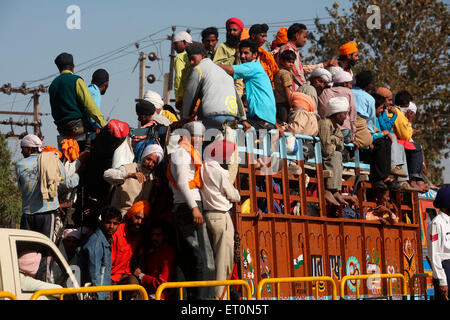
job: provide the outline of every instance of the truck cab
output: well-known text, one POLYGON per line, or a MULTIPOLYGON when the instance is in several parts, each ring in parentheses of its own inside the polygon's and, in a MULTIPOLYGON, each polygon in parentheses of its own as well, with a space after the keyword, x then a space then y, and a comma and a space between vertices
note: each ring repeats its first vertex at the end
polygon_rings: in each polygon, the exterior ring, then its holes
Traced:
MULTIPOLYGON (((21 275, 19 271, 18 257, 21 252, 28 251, 35 251, 41 253, 42 257, 40 267, 35 279, 52 284, 57 284, 64 288, 79 288, 79 283, 75 275, 80 273, 78 267, 69 265, 61 252, 51 240, 43 234, 29 230, 11 229, 0 228, 0 291, 5 291, 13 294, 20 300, 29 300, 35 291, 27 291, 21 284, 21 275)), ((69 295, 66 299, 80 299, 81 295, 69 295)), ((45 297, 43 296, 38 299, 53 299, 53 297, 45 297)))

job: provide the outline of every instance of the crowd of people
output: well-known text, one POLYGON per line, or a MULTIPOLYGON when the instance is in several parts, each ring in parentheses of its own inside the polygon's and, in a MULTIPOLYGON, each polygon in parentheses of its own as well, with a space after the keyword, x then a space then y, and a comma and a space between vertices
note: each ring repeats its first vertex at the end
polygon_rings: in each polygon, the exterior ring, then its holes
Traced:
MULTIPOLYGON (((234 184, 238 167, 236 144, 232 129, 241 124, 245 131, 254 129, 258 132, 274 129, 282 136, 288 133, 320 137, 324 169, 334 172, 325 181, 327 203, 337 206, 349 205, 352 198, 342 195, 343 163, 352 154, 346 151, 346 143, 360 149, 361 158, 371 164, 370 179, 374 187, 384 190, 427 191, 426 168, 422 148, 413 138, 420 133, 412 127, 417 108, 410 93, 401 90, 394 95, 387 87, 374 87, 376 75, 365 69, 354 76, 352 69, 360 60, 357 44, 353 41, 341 44, 337 58, 314 65, 303 65, 299 51, 306 43, 307 27, 298 23, 280 29, 270 47, 266 47, 268 25, 256 24, 247 29, 239 18, 231 18, 225 22, 226 40, 219 44, 218 28, 210 27, 201 32, 202 42, 194 42, 187 31, 174 34, 173 45, 177 54, 174 60, 174 82, 175 108, 165 103, 157 92, 149 90, 142 99, 137 99, 135 108, 140 129, 165 128, 165 135, 131 135, 129 125, 115 119, 107 123, 101 111, 102 99, 109 85, 109 73, 103 69, 96 70, 88 86, 80 76, 75 75, 73 56, 68 53, 59 54, 54 61, 60 72, 49 87, 51 112, 59 134, 57 147, 43 146, 42 140, 34 135, 26 135, 21 142, 23 160, 18 161, 16 168, 23 199, 23 212, 20 228, 41 232, 59 244, 67 259, 81 268, 81 284, 89 283, 95 286, 115 284, 142 284, 152 296, 160 284, 171 281, 225 280, 238 278, 239 255, 236 234, 231 217, 232 204, 242 199, 234 184), (104 143, 106 134, 116 139, 117 144, 104 143), (101 158, 94 152, 100 147, 106 150, 101 158), (108 191, 97 197, 104 185, 108 191), (100 175, 100 181, 89 181, 100 175)), ((226 289, 219 287, 189 288, 186 295, 190 299, 220 299, 227 296, 226 289)), ((116 298, 107 292, 98 292, 93 298, 102 300, 116 298)), ((164 297, 169 300, 172 293, 168 290, 164 297)), ((131 293, 126 298, 136 298, 131 293)))

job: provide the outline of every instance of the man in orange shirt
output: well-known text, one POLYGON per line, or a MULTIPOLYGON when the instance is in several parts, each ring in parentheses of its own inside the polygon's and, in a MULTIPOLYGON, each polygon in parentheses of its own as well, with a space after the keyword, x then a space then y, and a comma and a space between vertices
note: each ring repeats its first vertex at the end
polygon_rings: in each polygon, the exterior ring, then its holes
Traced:
MULTIPOLYGON (((111 279, 113 285, 126 284, 139 284, 138 279, 131 273, 130 266, 133 255, 141 239, 141 231, 145 218, 150 214, 150 205, 148 201, 144 200, 135 203, 128 211, 124 219, 113 236, 113 241, 111 259, 111 279)), ((132 299, 134 295, 124 295, 124 299, 132 299)))

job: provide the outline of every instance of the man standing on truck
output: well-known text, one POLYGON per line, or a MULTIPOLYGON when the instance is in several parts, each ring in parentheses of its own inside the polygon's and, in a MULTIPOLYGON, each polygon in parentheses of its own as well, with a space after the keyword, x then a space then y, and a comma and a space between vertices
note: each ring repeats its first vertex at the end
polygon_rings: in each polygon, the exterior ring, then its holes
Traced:
MULTIPOLYGON (((122 220, 121 212, 117 209, 111 206, 107 206, 101 209, 101 221, 99 227, 91 234, 86 243, 82 246, 80 254, 82 283, 85 284, 88 282, 93 286, 106 286, 111 285, 111 257, 113 237, 114 234, 117 230, 122 220)), ((94 294, 94 300, 109 300, 109 292, 98 292, 94 294)))
MULTIPOLYGON (((89 117, 102 127, 106 125, 103 114, 99 110, 84 81, 80 76, 74 75, 74 64, 72 55, 64 52, 57 56, 54 62, 60 71, 60 75, 54 79, 49 88, 49 92, 51 112, 58 131, 61 136, 72 138, 85 134, 92 130, 89 121, 89 117)), ((85 150, 82 145, 80 150, 85 150)))
POLYGON ((77 172, 70 176, 67 175, 63 165, 58 158, 58 154, 54 151, 48 152, 42 152, 42 141, 36 135, 28 134, 21 140, 21 147, 24 158, 16 163, 16 171, 18 178, 18 183, 22 196, 22 209, 23 213, 20 224, 21 229, 36 231, 42 233, 53 240, 55 221, 55 213, 60 206, 58 198, 58 187, 60 183, 64 184, 66 188, 71 189, 77 186, 79 182, 79 176, 77 172))
POLYGON ((450 280, 450 185, 442 187, 437 193, 436 197, 433 203, 434 207, 440 209, 439 214, 434 218, 429 226, 427 242, 428 251, 431 262, 431 266, 433 271, 433 283, 435 295, 435 300, 449 300, 448 295, 448 283, 450 280))

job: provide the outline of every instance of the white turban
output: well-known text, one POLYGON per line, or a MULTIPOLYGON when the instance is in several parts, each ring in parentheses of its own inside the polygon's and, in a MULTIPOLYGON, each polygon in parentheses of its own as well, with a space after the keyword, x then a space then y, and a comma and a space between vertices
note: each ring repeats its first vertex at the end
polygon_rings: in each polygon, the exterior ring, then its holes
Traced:
POLYGON ((27 253, 22 253, 18 259, 19 270, 20 272, 28 275, 35 276, 38 270, 42 256, 41 253, 35 252, 25 252, 27 253))
POLYGON ((65 229, 63 233, 63 239, 68 238, 66 237, 71 237, 75 238, 79 240, 81 239, 81 231, 78 229, 65 229))
POLYGON ((334 114, 342 112, 347 112, 349 108, 349 103, 346 97, 333 97, 328 101, 326 113, 326 117, 329 117, 334 114))
POLYGON ((186 41, 188 43, 192 43, 192 38, 190 34, 185 31, 181 31, 181 32, 176 33, 173 40, 174 42, 181 41, 186 41))
POLYGON ((182 127, 187 130, 188 130, 191 135, 204 135, 206 130, 202 122, 200 121, 193 121, 187 123, 182 127))
POLYGON ((319 77, 327 83, 333 82, 332 81, 332 74, 327 70, 321 67, 316 67, 312 72, 310 76, 313 77, 319 77))
POLYGON ((38 148, 39 152, 43 151, 42 150, 42 142, 40 138, 33 134, 28 134, 22 139, 21 143, 21 147, 25 147, 38 148))
POLYGON ((333 75, 333 83, 337 83, 352 82, 353 80, 353 78, 351 74, 350 73, 343 70, 342 70, 340 71, 339 71, 333 75))
POLYGON ((149 155, 153 153, 156 153, 158 160, 158 164, 161 162, 164 156, 164 152, 160 145, 158 144, 151 144, 147 146, 146 146, 142 153, 141 159, 142 159, 149 155))
POLYGON ((155 107, 157 109, 162 109, 164 103, 161 97, 157 92, 150 90, 148 90, 145 94, 143 99, 148 101, 152 103, 155 107))
POLYGON ((331 76, 333 76, 340 71, 344 71, 343 70, 341 67, 337 66, 331 66, 326 69, 333 75, 331 76))
POLYGON ((407 108, 403 108, 401 107, 399 108, 403 114, 407 114, 405 113, 410 110, 415 114, 416 114, 417 110, 417 106, 411 101, 410 100, 409 105, 407 108))

